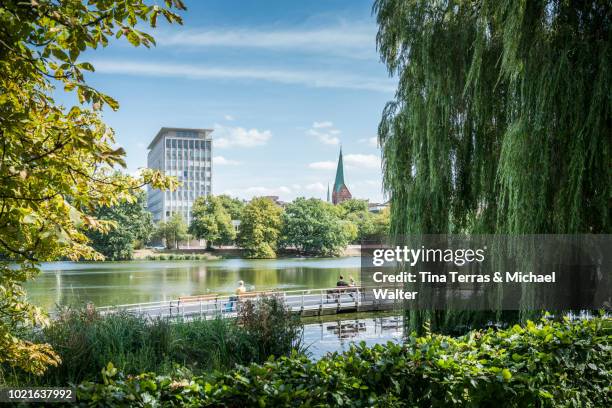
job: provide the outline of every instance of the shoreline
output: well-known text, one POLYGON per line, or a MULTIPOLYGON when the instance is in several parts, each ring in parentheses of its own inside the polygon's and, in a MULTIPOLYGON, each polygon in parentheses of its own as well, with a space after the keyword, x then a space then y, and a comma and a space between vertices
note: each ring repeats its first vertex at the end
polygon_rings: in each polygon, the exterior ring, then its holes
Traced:
MULTIPOLYGON (((258 259, 256 258, 248 258, 244 256, 244 250, 236 247, 223 247, 210 250, 198 248, 185 248, 169 250, 165 249, 161 250, 153 249, 143 249, 135 250, 132 260, 158 260, 156 259, 148 259, 148 257, 169 256, 192 256, 190 255, 201 256, 213 260, 238 258, 239 259, 258 259)), ((297 258, 305 258, 309 259, 326 258, 330 258, 329 256, 321 257, 322 256, 303 255, 292 249, 279 251, 278 256, 270 259, 297 258)), ((348 245, 341 254, 332 258, 337 258, 357 256, 361 255, 361 245, 348 245)), ((104 262, 114 262, 112 261, 101 261, 104 262)))

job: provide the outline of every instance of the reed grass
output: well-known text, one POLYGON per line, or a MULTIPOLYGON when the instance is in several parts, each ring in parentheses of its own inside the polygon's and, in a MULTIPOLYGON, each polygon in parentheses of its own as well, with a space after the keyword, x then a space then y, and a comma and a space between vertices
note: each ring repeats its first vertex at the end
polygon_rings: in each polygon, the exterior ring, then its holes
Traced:
POLYGON ((77 309, 67 309, 47 328, 29 334, 33 340, 50 344, 63 360, 59 367, 50 367, 43 376, 37 377, 13 369, 6 365, 0 366, 0 384, 11 385, 51 385, 64 386, 71 383, 76 384, 85 380, 99 380, 101 371, 109 362, 129 376, 147 372, 169 374, 181 366, 196 374, 228 370, 239 364, 244 365, 254 362, 262 363, 272 354, 277 357, 290 354, 292 350, 304 351, 302 340, 302 325, 298 317, 291 315, 279 298, 266 298, 253 303, 248 301, 237 319, 218 318, 211 320, 181 320, 151 319, 123 312, 104 316, 96 312, 77 309))

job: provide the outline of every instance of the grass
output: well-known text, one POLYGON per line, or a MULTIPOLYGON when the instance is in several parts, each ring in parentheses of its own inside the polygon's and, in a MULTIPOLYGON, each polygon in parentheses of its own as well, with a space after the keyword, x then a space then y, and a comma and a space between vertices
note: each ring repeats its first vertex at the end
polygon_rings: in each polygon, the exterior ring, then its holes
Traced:
POLYGON ((194 373, 204 373, 219 370, 228 370, 239 364, 262 363, 271 355, 289 355, 293 349, 303 353, 302 334, 302 325, 298 317, 290 313, 279 298, 270 297, 245 304, 237 319, 189 320, 170 321, 163 319, 150 319, 125 313, 118 313, 105 316, 84 310, 66 309, 49 328, 30 334, 32 340, 51 344, 63 361, 59 366, 49 368, 43 376, 38 377, 17 371, 6 365, 0 366, 0 384, 13 385, 50 385, 63 386, 88 380, 99 380, 102 368, 110 362, 126 374, 135 375, 144 372, 171 373, 178 367, 184 367, 194 373))

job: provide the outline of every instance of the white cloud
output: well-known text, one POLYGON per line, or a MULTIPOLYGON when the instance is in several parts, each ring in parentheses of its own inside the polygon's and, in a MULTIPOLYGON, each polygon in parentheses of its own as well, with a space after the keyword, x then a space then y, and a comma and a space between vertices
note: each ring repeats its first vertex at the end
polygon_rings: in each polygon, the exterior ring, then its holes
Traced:
POLYGON ((331 170, 335 169, 336 165, 334 162, 330 161, 321 161, 319 162, 314 162, 309 164, 308 167, 312 169, 321 170, 331 170))
POLYGON ((359 142, 362 143, 366 144, 369 146, 374 147, 378 147, 378 138, 376 137, 368 137, 370 138, 365 138, 359 139, 359 142))
POLYGON ((306 190, 312 191, 323 192, 327 190, 327 188, 324 184, 320 182, 315 182, 317 183, 314 183, 306 185, 306 190))
POLYGON ((327 121, 317 122, 315 121, 312 126, 312 127, 316 129, 323 128, 328 128, 333 127, 333 123, 331 121, 327 121))
POLYGON ((224 119, 227 121, 233 121, 234 119, 235 118, 231 115, 228 114, 224 115, 224 119))
POLYGON ((290 194, 292 191, 289 187, 285 186, 274 187, 270 188, 271 187, 253 186, 255 187, 250 187, 244 190, 247 195, 255 196, 272 195, 290 194))
POLYGON ((156 35, 156 41, 161 46, 201 48, 219 47, 252 48, 268 49, 294 52, 297 50, 308 53, 319 53, 356 58, 376 58, 376 26, 371 23, 350 22, 350 25, 344 24, 327 25, 323 27, 282 29, 253 29, 249 28, 239 29, 189 30, 182 29, 176 32, 162 32, 156 35))
POLYGON ((219 148, 240 147, 246 147, 246 148, 265 145, 273 135, 270 130, 247 129, 240 127, 230 127, 218 124, 215 124, 214 128, 213 139, 214 146, 219 148))
MULTIPOLYGON (((227 194, 231 196, 249 200, 254 197, 267 196, 279 196, 282 201, 289 201, 299 197, 313 197, 325 200, 327 188, 327 180, 314 179, 304 180, 304 184, 280 184, 272 185, 264 183, 251 186, 237 186, 223 190, 221 194, 227 194)), ((370 176, 366 177, 361 177, 357 175, 350 176, 355 172, 349 172, 347 180, 348 186, 354 197, 359 198, 369 199, 375 202, 380 202, 383 200, 382 191, 382 183, 379 174, 370 171, 370 176)), ((333 177, 328 181, 333 184, 333 177)))
POLYGON ((367 154, 348 154, 343 156, 344 162, 349 166, 357 168, 380 168, 381 164, 380 159, 377 155, 367 154))
POLYGON ((338 136, 341 132, 337 129, 333 127, 333 122, 329 121, 315 122, 314 121, 311 128, 306 131, 306 134, 312 136, 316 137, 321 143, 329 145, 337 145, 341 142, 338 136))
POLYGON ((395 87, 392 79, 354 75, 343 72, 318 71, 314 70, 304 71, 285 69, 263 68, 245 68, 230 66, 223 67, 214 66, 164 63, 156 63, 140 61, 118 60, 95 60, 91 63, 96 67, 96 73, 140 76, 186 78, 201 80, 213 79, 228 80, 259 80, 291 85, 299 85, 317 88, 333 88, 361 90, 390 93, 394 91, 395 87))
POLYGON ((337 145, 341 142, 339 138, 334 136, 330 133, 314 131, 315 130, 310 130, 309 129, 308 134, 315 136, 323 143, 329 145, 337 145))
POLYGON ((227 165, 229 166, 234 165, 239 165, 242 163, 241 162, 233 160, 227 159, 225 157, 221 156, 214 156, 212 159, 214 165, 222 165, 220 166, 227 165))

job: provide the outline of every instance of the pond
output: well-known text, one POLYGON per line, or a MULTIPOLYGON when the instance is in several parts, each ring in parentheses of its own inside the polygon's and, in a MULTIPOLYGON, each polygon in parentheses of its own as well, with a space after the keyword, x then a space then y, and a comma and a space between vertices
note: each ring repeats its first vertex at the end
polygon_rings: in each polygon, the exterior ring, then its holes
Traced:
POLYGON ((339 320, 304 324, 304 342, 312 359, 318 359, 330 352, 342 352, 348 350, 351 343, 365 342, 369 347, 378 344, 384 344, 389 341, 401 343, 403 336, 403 316, 375 316, 361 317, 353 315, 349 319, 338 316, 339 320))
POLYGON ((26 286, 31 302, 51 310, 56 305, 80 305, 92 301, 96 306, 136 303, 175 299, 180 296, 211 293, 226 294, 234 292, 239 280, 244 280, 249 290, 268 290, 275 289, 286 290, 334 287, 339 275, 359 279, 360 257, 338 258, 288 258, 269 260, 228 259, 222 260, 166 261, 92 262, 55 262, 42 264, 42 274, 26 286))

